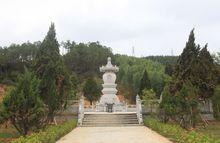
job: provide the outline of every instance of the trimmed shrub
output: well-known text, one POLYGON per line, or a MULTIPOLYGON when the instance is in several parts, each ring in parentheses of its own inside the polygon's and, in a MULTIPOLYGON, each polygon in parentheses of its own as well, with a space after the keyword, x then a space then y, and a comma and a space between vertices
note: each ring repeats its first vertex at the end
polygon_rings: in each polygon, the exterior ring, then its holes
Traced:
POLYGON ((188 131, 184 129, 177 125, 167 124, 165 124, 155 119, 151 118, 147 118, 144 120, 144 124, 155 131, 168 138, 172 141, 179 143, 220 143, 220 140, 217 140, 210 137, 206 135, 193 131, 188 131))
POLYGON ((47 127, 43 130, 37 133, 34 133, 29 136, 25 137, 21 137, 11 143, 54 143, 58 140, 63 136, 68 133, 73 129, 75 128, 77 124, 77 120, 75 119, 70 121, 69 121, 59 125, 52 125, 47 127))

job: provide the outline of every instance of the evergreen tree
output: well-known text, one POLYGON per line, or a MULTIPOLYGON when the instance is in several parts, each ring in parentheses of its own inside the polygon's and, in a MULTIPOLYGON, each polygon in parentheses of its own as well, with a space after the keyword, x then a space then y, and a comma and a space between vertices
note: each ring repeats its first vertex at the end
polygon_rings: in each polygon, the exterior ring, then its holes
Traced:
POLYGON ((153 107, 157 104, 159 103, 155 100, 157 99, 156 94, 153 90, 154 89, 147 90, 149 89, 145 89, 141 92, 143 92, 143 97, 142 95, 144 103, 147 107, 150 107, 150 113, 153 113, 153 107))
MULTIPOLYGON (((133 72, 131 66, 132 65, 128 66, 125 80, 124 81, 125 86, 126 84, 127 90, 126 88, 127 92, 125 93, 126 95, 125 94, 126 99, 128 97, 131 103, 135 103, 136 95, 135 96, 134 85, 134 81, 133 72)), ((131 64, 131 61, 127 62, 131 64)))
POLYGON ((184 48, 182 53, 177 62, 175 73, 175 77, 180 79, 182 80, 186 80, 190 79, 190 75, 192 71, 193 66, 192 66, 195 61, 197 58, 199 53, 200 47, 200 46, 195 44, 194 28, 190 33, 188 41, 186 44, 185 48, 184 48))
POLYGON ((168 113, 170 113, 170 109, 174 110, 175 115, 177 119, 175 120, 181 119, 181 125, 185 128, 191 127, 195 127, 198 120, 199 111, 198 104, 201 99, 205 100, 213 95, 216 82, 217 71, 213 60, 210 54, 207 50, 207 45, 200 51, 200 46, 195 44, 194 30, 192 30, 185 48, 179 58, 174 72, 173 79, 169 85, 169 92, 165 93, 170 93, 169 100, 165 100, 162 102, 163 106, 161 106, 169 115, 171 117, 173 116, 168 113), (174 102, 172 103, 168 101, 174 102), (166 107, 173 107, 169 108, 166 107))
POLYGON ((142 77, 140 83, 139 92, 137 93, 141 96, 139 97, 142 97, 143 93, 142 93, 144 89, 149 89, 147 90, 151 89, 151 85, 149 77, 146 69, 145 69, 142 77))
POLYGON ((174 71, 174 66, 169 64, 165 66, 165 74, 170 75, 168 76, 172 76, 174 71))
POLYGON ((215 64, 214 65, 214 61, 207 49, 207 43, 204 48, 200 51, 198 59, 199 61, 197 68, 197 69, 195 72, 194 76, 197 76, 198 78, 196 85, 199 89, 200 92, 199 93, 200 97, 204 99, 207 98, 211 97, 214 93, 215 86, 217 82, 217 78, 216 78, 218 73, 217 72, 217 68, 215 64))
POLYGON ((195 41, 194 33, 194 29, 193 29, 190 34, 188 41, 186 44, 186 46, 183 51, 179 58, 177 63, 175 72, 174 77, 179 82, 180 86, 177 90, 181 89, 181 85, 185 82, 186 82, 190 81, 193 85, 194 86, 199 89, 199 92, 200 98, 204 99, 209 97, 213 95, 215 82, 216 82, 215 78, 217 73, 215 64, 210 54, 207 50, 207 45, 205 45, 205 47, 200 50, 200 45, 196 46, 195 41))
POLYGON ((101 93, 100 94, 100 89, 97 84, 96 81, 95 81, 91 78, 87 79, 87 80, 83 88, 84 95, 90 102, 90 104, 91 106, 93 101, 97 101, 100 97, 101 93))
POLYGON ((68 97, 71 92, 71 81, 69 77, 69 75, 66 71, 63 60, 59 53, 59 44, 56 38, 55 28, 53 23, 52 23, 47 34, 45 38, 40 46, 39 51, 36 58, 36 62, 35 66, 36 72, 38 76, 41 80, 41 96, 44 102, 48 107, 49 111, 48 116, 48 120, 52 121, 55 113, 66 105, 68 97))
POLYGON ((4 115, 21 134, 25 136, 29 131, 40 128, 43 124, 45 121, 46 111, 46 107, 40 97, 40 92, 39 88, 40 84, 40 80, 36 78, 36 77, 33 73, 26 71, 24 75, 20 76, 18 83, 15 88, 12 89, 6 96, 3 101, 3 111, 4 115))

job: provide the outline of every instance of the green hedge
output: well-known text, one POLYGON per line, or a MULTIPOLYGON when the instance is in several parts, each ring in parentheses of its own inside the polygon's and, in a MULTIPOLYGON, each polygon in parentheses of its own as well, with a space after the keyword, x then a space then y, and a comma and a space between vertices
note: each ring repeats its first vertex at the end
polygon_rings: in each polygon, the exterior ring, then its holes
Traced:
POLYGON ((187 131, 177 125, 166 124, 159 121, 155 119, 151 118, 147 118, 144 120, 144 124, 153 130, 168 138, 172 141, 179 143, 220 143, 220 140, 217 140, 210 137, 194 131, 187 131))
POLYGON ((58 125, 52 125, 37 133, 34 133, 29 136, 25 137, 21 137, 11 143, 54 143, 58 140, 63 136, 68 133, 73 129, 75 128, 77 124, 77 120, 75 118, 74 120, 66 122, 62 124, 58 125))

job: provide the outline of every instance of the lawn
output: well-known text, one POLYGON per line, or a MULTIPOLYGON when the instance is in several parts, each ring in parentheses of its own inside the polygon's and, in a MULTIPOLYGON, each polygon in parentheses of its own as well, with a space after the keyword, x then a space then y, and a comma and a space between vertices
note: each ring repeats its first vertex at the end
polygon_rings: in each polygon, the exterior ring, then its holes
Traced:
POLYGON ((220 121, 216 122, 218 121, 213 121, 211 122, 210 122, 208 126, 205 128, 200 128, 198 131, 202 133, 207 134, 215 138, 220 139, 220 121))
POLYGON ((11 126, 10 125, 6 127, 4 126, 6 125, 0 125, 0 143, 7 143, 11 142, 12 139, 15 138, 19 137, 19 133, 15 130, 17 129, 15 129, 11 126))

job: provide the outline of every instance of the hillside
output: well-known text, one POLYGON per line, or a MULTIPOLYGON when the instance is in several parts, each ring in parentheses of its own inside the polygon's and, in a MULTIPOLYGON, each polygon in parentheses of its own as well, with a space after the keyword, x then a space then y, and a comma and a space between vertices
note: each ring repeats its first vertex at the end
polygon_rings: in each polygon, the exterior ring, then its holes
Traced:
MULTIPOLYGON (((136 96, 139 89, 140 80, 143 75, 143 71, 146 69, 149 75, 151 81, 152 87, 159 97, 164 85, 164 72, 165 64, 161 61, 168 62, 175 62, 177 58, 176 57, 162 56, 157 56, 144 58, 140 58, 123 55, 116 54, 116 55, 113 54, 111 48, 102 45, 98 42, 78 43, 68 41, 62 43, 63 47, 68 51, 66 54, 62 55, 65 65, 68 71, 72 76, 73 89, 77 92, 81 90, 86 80, 91 77, 96 79, 97 84, 101 86, 102 80, 102 75, 99 70, 99 67, 105 64, 108 56, 112 57, 112 63, 119 66, 120 70, 117 74, 117 79, 118 89, 121 95, 124 95, 126 99, 130 101, 134 101, 136 96)), ((32 67, 33 62, 35 59, 35 55, 39 48, 40 43, 34 42, 36 43, 24 43, 20 45, 12 45, 3 49, 0 48, 0 52, 4 53, 4 56, 0 57, 0 83, 5 83, 6 80, 8 84, 16 82, 17 76, 24 71, 24 67, 32 67)), ((1 91, 4 92, 4 89, 1 91)))
POLYGON ((158 62, 143 58, 129 57, 131 56, 121 55, 115 55, 116 65, 118 65, 120 69, 119 70, 117 74, 117 82, 119 85, 119 91, 125 95, 125 97, 131 101, 134 101, 138 91, 139 90, 140 80, 142 78, 144 70, 146 69, 148 73, 150 79, 151 85, 153 89, 156 93, 159 98, 159 94, 160 95, 164 85, 164 72, 165 66, 162 64, 158 62))

